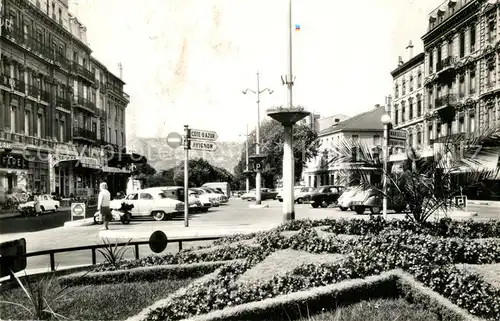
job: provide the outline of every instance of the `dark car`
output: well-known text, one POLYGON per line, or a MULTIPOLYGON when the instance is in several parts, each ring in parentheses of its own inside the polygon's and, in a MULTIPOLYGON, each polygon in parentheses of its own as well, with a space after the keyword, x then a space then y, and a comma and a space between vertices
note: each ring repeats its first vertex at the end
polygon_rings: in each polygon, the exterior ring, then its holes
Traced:
POLYGON ((310 205, 314 208, 318 208, 320 206, 325 208, 332 204, 335 204, 345 188, 341 186, 329 185, 324 185, 326 186, 321 186, 312 192, 304 196, 304 203, 312 204, 310 205))
MULTIPOLYGON (((366 191, 364 199, 355 200, 351 204, 351 208, 358 214, 363 214, 367 209, 370 210, 371 214, 380 214, 382 210, 383 202, 383 193, 375 189, 370 189, 366 191)), ((406 205, 402 198, 394 197, 387 197, 387 209, 393 210, 397 213, 402 213, 406 209, 406 205)))

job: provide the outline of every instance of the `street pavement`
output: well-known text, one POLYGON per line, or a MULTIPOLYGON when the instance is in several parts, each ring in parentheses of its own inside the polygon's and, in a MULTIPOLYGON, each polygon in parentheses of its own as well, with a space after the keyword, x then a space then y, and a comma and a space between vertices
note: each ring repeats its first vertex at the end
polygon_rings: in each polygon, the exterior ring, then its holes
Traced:
MULTIPOLYGON (((227 205, 223 205, 217 208, 211 208, 208 213, 190 215, 189 227, 185 228, 182 216, 166 221, 133 221, 128 225, 124 225, 118 222, 110 223, 110 231, 102 231, 102 225, 75 227, 60 227, 71 218, 66 210, 37 217, 13 218, 0 220, 1 229, 0 242, 21 238, 26 238, 28 253, 38 251, 59 248, 83 246, 103 243, 103 238, 109 238, 112 242, 116 238, 127 239, 131 238, 135 240, 146 239, 154 230, 163 230, 170 239, 184 237, 222 235, 237 233, 247 233, 259 230, 272 228, 282 223, 282 203, 273 200, 264 202, 269 204, 269 208, 253 209, 249 208, 250 203, 239 199, 231 199, 227 205)), ((314 209, 307 204, 295 205, 296 219, 308 218, 315 219, 330 217, 369 217, 368 212, 364 215, 357 215, 350 211, 342 212, 336 208, 314 209)), ((61 253, 55 255, 56 262, 60 267, 91 264, 91 250, 73 252, 61 253)), ((472 218, 477 220, 500 219, 500 208, 487 205, 472 205, 468 207, 468 212, 478 212, 478 216, 472 218)), ((44 256, 29 257, 27 269, 41 269, 49 267, 49 255, 44 256)), ((211 244, 211 241, 182 243, 184 248, 211 244)), ((152 254, 148 245, 140 246, 139 253, 141 257, 152 254)), ((169 243, 165 252, 178 252, 178 242, 169 243)), ((389 214, 389 217, 398 218, 405 217, 401 214, 389 214)), ((134 253, 130 250, 125 258, 132 258, 134 253)), ((103 261, 99 254, 98 261, 103 261)), ((469 218, 468 215, 461 218, 469 218)))

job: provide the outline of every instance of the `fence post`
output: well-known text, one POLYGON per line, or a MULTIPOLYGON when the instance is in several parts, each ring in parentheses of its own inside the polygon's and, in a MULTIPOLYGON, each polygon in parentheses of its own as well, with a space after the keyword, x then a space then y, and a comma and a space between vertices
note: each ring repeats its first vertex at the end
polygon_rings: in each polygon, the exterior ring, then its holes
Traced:
POLYGON ((55 257, 54 252, 51 252, 50 255, 50 265, 52 273, 54 270, 55 272, 55 257))
POLYGON ((182 241, 178 241, 179 248, 179 252, 182 251, 182 241))
POLYGON ((135 259, 138 260, 139 258, 139 244, 135 244, 135 259))
POLYGON ((92 265, 95 265, 96 263, 96 253, 95 248, 93 248, 91 249, 92 255, 92 265))

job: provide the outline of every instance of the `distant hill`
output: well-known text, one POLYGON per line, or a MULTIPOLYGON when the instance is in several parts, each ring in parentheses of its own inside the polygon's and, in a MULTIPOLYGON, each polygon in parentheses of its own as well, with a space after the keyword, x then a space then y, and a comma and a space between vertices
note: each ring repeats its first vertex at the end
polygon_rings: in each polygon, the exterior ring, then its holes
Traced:
MULTIPOLYGON (((138 153, 147 157, 148 163, 158 171, 167 170, 174 167, 179 163, 184 161, 184 156, 185 152, 182 146, 174 150, 166 144, 166 137, 155 138, 137 137, 132 139, 126 146, 130 149, 138 153)), ((190 159, 199 158, 203 158, 213 165, 224 168, 234 174, 234 168, 237 164, 241 156, 243 149, 243 144, 236 142, 216 142, 218 149, 214 152, 210 152, 190 150, 189 155, 190 159)))

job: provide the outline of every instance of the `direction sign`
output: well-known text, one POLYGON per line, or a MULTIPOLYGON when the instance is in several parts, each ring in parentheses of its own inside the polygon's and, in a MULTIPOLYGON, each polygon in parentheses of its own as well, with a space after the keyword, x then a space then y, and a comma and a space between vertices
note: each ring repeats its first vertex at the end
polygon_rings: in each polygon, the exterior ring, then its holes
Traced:
POLYGON ((72 216, 85 216, 85 204, 83 203, 72 203, 71 206, 71 212, 72 216))
POLYGON ((402 147, 406 147, 406 140, 396 139, 391 139, 393 138, 389 139, 389 146, 402 147))
POLYGON ((403 130, 390 130, 389 133, 389 139, 400 140, 406 140, 407 138, 407 132, 403 130))
POLYGON ((202 140, 215 141, 218 137, 217 133, 213 131, 201 130, 195 129, 191 129, 190 132, 190 138, 202 140))
POLYGON ((213 151, 217 150, 218 146, 213 142, 201 141, 196 140, 192 140, 191 143, 191 149, 196 150, 209 151, 213 151))

